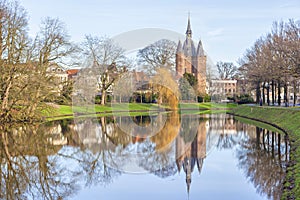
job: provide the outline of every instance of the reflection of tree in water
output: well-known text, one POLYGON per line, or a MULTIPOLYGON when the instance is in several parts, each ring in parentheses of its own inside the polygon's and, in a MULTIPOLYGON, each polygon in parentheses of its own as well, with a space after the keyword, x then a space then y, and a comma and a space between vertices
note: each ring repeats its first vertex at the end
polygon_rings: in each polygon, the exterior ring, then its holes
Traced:
POLYGON ((231 134, 220 134, 220 135, 217 142, 217 148, 221 150, 224 149, 232 149, 237 143, 236 136, 231 134))
POLYGON ((121 173, 113 167, 115 162, 122 165, 122 156, 116 156, 122 152, 122 149, 108 142, 110 140, 123 139, 122 143, 127 143, 132 137, 127 137, 117 132, 110 132, 112 127, 108 127, 105 118, 97 125, 89 120, 75 128, 73 124, 68 125, 62 121, 60 122, 53 122, 39 126, 31 125, 17 125, 1 126, 0 153, 1 164, 0 169, 1 182, 0 187, 0 199, 64 199, 73 194, 79 189, 79 180, 84 180, 86 185, 97 184, 106 184, 111 183, 114 178, 121 173), (74 129, 82 128, 81 135, 76 136, 77 132, 74 129), (104 130, 100 135, 96 130, 104 130), (67 142, 71 146, 63 146, 67 142), (62 131, 70 131, 63 134, 62 131))
POLYGON ((1 192, 0 197, 2 199, 62 199, 72 194, 77 189, 76 181, 76 177, 71 171, 67 170, 57 162, 56 158, 48 158, 52 155, 55 155, 62 146, 55 146, 49 143, 49 137, 44 134, 48 131, 42 128, 38 130, 35 125, 26 125, 14 124, 14 125, 0 126, 1 133, 0 150, 1 164, 0 171, 1 181, 0 188, 1 192), (62 180, 61 176, 69 177, 62 180))
POLYGON ((162 178, 166 178, 172 176, 174 176, 178 171, 176 166, 174 162, 173 164, 172 164, 168 166, 166 166, 158 170, 154 171, 154 174, 159 177, 162 178))
POLYGON ((145 116, 142 115, 138 116, 130 117, 133 119, 133 123, 134 122, 140 126, 146 126, 152 123, 150 122, 152 121, 150 116, 145 116))
POLYGON ((123 154, 124 146, 128 145, 131 141, 131 136, 123 133, 120 129, 117 128, 113 122, 112 118, 101 117, 98 122, 91 119, 86 119, 81 121, 77 121, 76 124, 81 129, 78 131, 80 142, 84 143, 83 149, 77 154, 73 154, 71 158, 77 161, 79 165, 82 170, 82 175, 86 181, 86 185, 96 184, 100 183, 105 185, 111 183, 114 178, 120 175, 120 168, 126 160, 123 154))
POLYGON ((112 168, 111 166, 106 164, 106 159, 111 159, 108 157, 112 156, 106 151, 107 152, 99 152, 95 154, 92 154, 94 153, 88 151, 84 151, 81 155, 79 159, 80 159, 79 165, 82 170, 81 171, 81 175, 85 180, 86 186, 93 185, 101 184, 106 185, 112 183, 113 179, 114 179, 122 173, 116 169, 112 168))
MULTIPOLYGON (((179 132, 180 125, 179 116, 178 112, 173 112, 168 114, 168 116, 164 125, 156 134, 144 141, 141 149, 142 155, 139 161, 139 165, 149 172, 152 172, 163 177, 169 176, 168 173, 171 172, 173 173, 172 167, 169 166, 175 163, 174 152, 174 142, 179 132)), ((160 116, 157 117, 160 118, 160 116)))
POLYGON ((173 155, 174 155, 174 151, 172 147, 165 149, 162 151, 156 151, 155 146, 153 143, 148 140, 143 143, 143 147, 144 151, 147 151, 144 155, 139 161, 139 165, 144 169, 149 172, 159 176, 160 177, 164 178, 175 174, 174 169, 174 163, 175 163, 173 155))
MULTIPOLYGON (((0 151, 1 164, 0 171, 1 176, 0 193, 0 199, 63 199, 78 191, 78 184, 84 182, 86 186, 97 184, 106 185, 112 182, 117 176, 121 175, 122 166, 128 162, 127 157, 131 153, 130 148, 140 154, 137 164, 144 169, 162 178, 173 176, 180 170, 185 172, 188 191, 192 182, 192 173, 195 167, 200 173, 208 148, 208 128, 206 124, 210 123, 212 132, 220 130, 220 121, 215 125, 204 119, 194 116, 185 115, 180 118, 178 112, 170 113, 165 123, 156 135, 137 140, 138 132, 134 136, 126 133, 118 127, 116 122, 124 124, 125 128, 129 121, 125 118, 102 117, 96 120, 86 118, 70 124, 66 122, 54 122, 37 127, 37 126, 13 125, 5 127, 1 126, 0 151)), ((236 149, 236 154, 239 160, 239 167, 243 169, 245 174, 261 194, 265 194, 270 198, 279 199, 284 172, 280 165, 284 159, 285 148, 278 144, 284 137, 273 138, 275 134, 260 130, 256 132, 244 130, 236 133, 237 127, 235 125, 235 134, 226 133, 223 128, 219 135, 218 144, 220 149, 232 147, 236 149)), ((144 123, 148 125, 149 120, 146 116, 144 123)), ((160 119, 160 115, 155 118, 160 119)), ((140 118, 135 118, 140 122, 140 118)))
MULTIPOLYGON (((282 185, 284 178, 284 171, 278 161, 280 159, 281 155, 276 155, 268 151, 264 148, 261 148, 262 141, 260 135, 260 130, 258 127, 257 130, 256 137, 244 137, 244 139, 240 141, 236 151, 236 154, 239 161, 239 167, 244 170, 245 175, 254 185, 258 193, 262 195, 266 195, 270 199, 280 199, 282 187, 282 185)), ((276 146, 272 146, 274 147, 276 152, 276 146)), ((279 141, 280 144, 283 141, 279 141)), ((273 150, 269 149, 274 152, 274 148, 273 150)), ((282 152, 278 151, 279 154, 282 152)))
POLYGON ((209 137, 210 138, 210 142, 208 142, 209 147, 207 148, 210 150, 212 145, 217 147, 219 150, 226 149, 231 149, 237 144, 238 138, 237 134, 236 133, 237 130, 236 123, 232 116, 224 114, 212 114, 211 116, 210 114, 208 138, 209 137))
MULTIPOLYGON (((81 128, 87 131, 82 133, 81 139, 87 142, 84 149, 76 155, 83 173, 87 184, 98 183, 107 184, 111 182, 116 176, 120 175, 120 171, 113 169, 120 169, 119 166, 128 161, 124 160, 126 153, 133 153, 127 150, 134 146, 140 155, 138 165, 147 171, 163 178, 175 175, 181 168, 186 175, 186 181, 188 192, 192 181, 192 173, 195 167, 201 172, 201 168, 210 144, 207 144, 210 138, 206 137, 211 133, 215 137, 213 145, 217 144, 219 149, 232 148, 236 149, 239 165, 245 171, 245 175, 253 182, 259 193, 265 194, 270 198, 278 199, 280 194, 283 177, 283 171, 278 164, 275 152, 270 150, 276 146, 265 148, 266 142, 262 139, 257 146, 257 137, 260 138, 264 135, 256 136, 251 131, 247 134, 247 130, 239 131, 239 127, 229 117, 225 124, 223 118, 214 122, 203 120, 193 116, 181 116, 181 121, 177 113, 171 113, 163 127, 158 131, 156 135, 149 137, 139 137, 143 140, 135 140, 139 135, 138 129, 134 129, 134 136, 126 133, 112 123, 107 123, 106 119, 100 119, 99 125, 92 125, 91 121, 81 128), (91 145, 92 139, 84 140, 90 138, 94 138, 97 142, 91 145), (208 123, 210 123, 209 133, 206 132, 208 123), (97 135, 95 130, 101 130, 97 135), (87 135, 94 131, 94 135, 87 135), (90 148, 97 145, 96 149, 90 148)), ((123 124, 125 128, 130 126, 130 121, 128 117, 123 118, 121 117, 113 120, 123 124)), ((135 118, 136 124, 139 122, 143 123, 140 118, 135 118)), ((149 120, 145 117, 147 125, 149 120)))
POLYGON ((156 150, 158 151, 162 151, 166 148, 169 148, 171 144, 172 144, 179 133, 180 125, 180 121, 178 112, 171 112, 173 113, 169 113, 166 121, 162 129, 150 138, 150 139, 156 146, 156 150))

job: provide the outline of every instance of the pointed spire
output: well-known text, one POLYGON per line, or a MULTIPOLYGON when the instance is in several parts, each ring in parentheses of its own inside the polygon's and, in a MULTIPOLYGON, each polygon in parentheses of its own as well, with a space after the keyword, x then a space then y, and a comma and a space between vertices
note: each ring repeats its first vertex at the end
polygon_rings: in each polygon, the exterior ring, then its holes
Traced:
POLYGON ((179 157, 176 161, 176 162, 178 173, 180 173, 181 169, 181 165, 182 163, 180 158, 179 157))
POLYGON ((197 161, 197 166, 199 174, 201 174, 203 163, 203 158, 198 158, 197 161))
POLYGON ((203 41, 199 40, 197 51, 197 56, 201 57, 199 56, 205 56, 203 47, 202 42, 203 41))
POLYGON ((189 173, 190 174, 186 174, 186 182, 187 188, 188 198, 189 196, 191 184, 191 174, 189 173))
POLYGON ((191 165, 191 161, 190 159, 192 158, 185 157, 184 162, 184 167, 183 165, 186 175, 186 179, 187 191, 188 195, 189 195, 191 183, 191 168, 190 163, 191 165))
POLYGON ((177 49, 176 53, 182 53, 183 52, 182 45, 181 41, 179 40, 177 47, 177 49))
POLYGON ((190 187, 190 183, 191 182, 187 183, 187 188, 188 198, 189 200, 190 187))
POLYGON ((188 38, 192 38, 192 33, 190 21, 190 13, 189 11, 188 18, 188 23, 187 28, 186 35, 188 38))

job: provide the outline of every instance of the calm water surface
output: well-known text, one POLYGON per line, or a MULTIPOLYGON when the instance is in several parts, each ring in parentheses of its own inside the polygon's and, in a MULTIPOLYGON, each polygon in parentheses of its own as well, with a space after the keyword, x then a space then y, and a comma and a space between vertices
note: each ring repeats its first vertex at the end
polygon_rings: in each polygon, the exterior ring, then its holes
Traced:
POLYGON ((165 115, 126 117, 104 117, 96 119, 80 119, 51 122, 38 127, 33 125, 12 125, 2 128, 1 147, 1 199, 103 199, 107 200, 118 199, 188 199, 192 200, 199 199, 279 199, 288 155, 288 143, 283 135, 237 121, 231 116, 222 114, 214 115, 179 115, 175 113, 165 115))

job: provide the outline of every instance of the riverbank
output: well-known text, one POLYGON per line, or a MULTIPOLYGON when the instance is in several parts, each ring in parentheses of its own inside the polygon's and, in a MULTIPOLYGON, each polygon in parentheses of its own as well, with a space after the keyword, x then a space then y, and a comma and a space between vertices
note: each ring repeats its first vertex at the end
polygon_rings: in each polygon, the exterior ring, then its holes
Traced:
MULTIPOLYGON (((159 112, 170 111, 171 109, 166 106, 159 106, 158 104, 138 103, 123 103, 121 104, 116 104, 102 105, 96 104, 92 106, 87 107, 83 107, 67 105, 55 105, 53 111, 44 115, 47 121, 59 120, 60 119, 74 118, 74 116, 80 116, 84 117, 96 114, 97 116, 122 115, 128 115, 132 116, 150 114, 159 112)), ((226 110, 236 107, 236 104, 216 103, 180 103, 178 109, 181 114, 206 114, 209 112, 226 112, 226 110)))
POLYGON ((265 107, 251 106, 245 106, 239 106, 229 111, 228 113, 238 116, 243 117, 250 119, 255 120, 272 125, 277 128, 281 130, 287 134, 290 142, 290 158, 289 162, 287 166, 286 177, 285 177, 283 193, 281 199, 298 199, 300 196, 300 110, 292 108, 265 107))

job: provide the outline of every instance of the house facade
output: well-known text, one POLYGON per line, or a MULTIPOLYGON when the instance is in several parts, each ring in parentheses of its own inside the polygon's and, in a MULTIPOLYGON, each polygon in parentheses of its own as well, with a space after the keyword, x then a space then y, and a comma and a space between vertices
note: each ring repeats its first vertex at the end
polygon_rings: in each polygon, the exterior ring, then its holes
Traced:
POLYGON ((210 81, 209 92, 211 96, 213 101, 223 101, 227 99, 227 97, 233 97, 238 93, 237 88, 237 80, 222 80, 216 79, 210 81))

